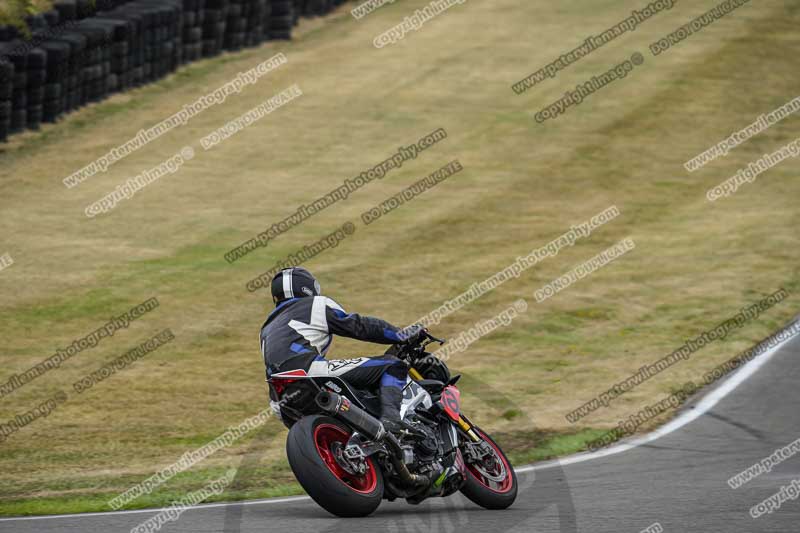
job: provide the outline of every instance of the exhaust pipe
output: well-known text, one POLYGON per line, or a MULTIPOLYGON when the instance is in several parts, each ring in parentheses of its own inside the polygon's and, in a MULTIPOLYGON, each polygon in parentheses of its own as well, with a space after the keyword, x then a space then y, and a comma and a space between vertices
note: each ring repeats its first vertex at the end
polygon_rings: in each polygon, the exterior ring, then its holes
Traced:
POLYGON ((391 451, 390 456, 391 461, 403 482, 408 485, 421 487, 431 485, 431 480, 427 477, 411 473, 403 460, 403 453, 400 444, 395 436, 387 432, 380 421, 361 408, 355 405, 347 398, 336 393, 328 391, 321 391, 316 398, 317 405, 328 414, 345 422, 372 441, 382 441, 387 444, 391 451))
POLYGON ((429 487, 432 483, 432 479, 417 474, 411 473, 402 458, 403 456, 402 449, 396 437, 388 432, 384 441, 393 449, 390 455, 390 459, 393 465, 400 476, 401 480, 407 485, 417 487, 429 487))
POLYGON ((378 441, 382 440, 387 433, 380 421, 359 407, 355 405, 347 398, 336 393, 328 391, 322 391, 317 395, 316 400, 317 405, 327 413, 346 422, 360 433, 366 436, 371 440, 378 441))

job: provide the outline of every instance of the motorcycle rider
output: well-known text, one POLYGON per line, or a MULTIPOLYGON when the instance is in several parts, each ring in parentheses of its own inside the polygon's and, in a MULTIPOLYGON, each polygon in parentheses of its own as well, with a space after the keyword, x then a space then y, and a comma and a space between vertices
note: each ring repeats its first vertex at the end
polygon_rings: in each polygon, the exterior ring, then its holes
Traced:
POLYGON ((386 430, 394 433, 404 428, 400 415, 403 392, 408 373, 408 365, 403 361, 390 355, 340 360, 329 360, 324 357, 331 345, 333 335, 382 344, 400 344, 417 342, 425 333, 423 326, 415 325, 402 330, 381 319, 346 312, 336 301, 321 294, 319 283, 309 271, 301 267, 291 267, 278 272, 271 281, 271 290, 275 309, 269 314, 261 329, 260 339, 267 375, 303 368, 310 376, 337 376, 359 389, 373 389, 379 386, 381 406, 381 420, 386 430))

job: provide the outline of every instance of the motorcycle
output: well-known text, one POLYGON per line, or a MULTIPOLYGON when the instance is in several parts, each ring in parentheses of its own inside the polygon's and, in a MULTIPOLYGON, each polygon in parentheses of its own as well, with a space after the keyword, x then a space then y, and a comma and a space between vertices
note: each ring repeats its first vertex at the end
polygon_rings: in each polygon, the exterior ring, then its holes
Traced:
POLYGON ((339 378, 310 376, 302 369, 272 374, 268 380, 272 404, 289 430, 286 446, 289 463, 297 480, 314 501, 329 512, 339 517, 363 517, 375 511, 383 499, 391 501, 402 497, 413 505, 432 497, 445 497, 459 491, 474 503, 487 509, 506 509, 515 501, 518 488, 516 475, 507 457, 489 435, 471 422, 461 411, 460 390, 455 386, 461 375, 452 376, 446 364, 425 350, 430 343, 446 343, 426 332, 415 344, 393 346, 389 352, 408 363, 410 372, 403 391, 401 415, 405 428, 396 435, 387 432, 379 420, 380 400, 374 392, 355 389, 339 378))

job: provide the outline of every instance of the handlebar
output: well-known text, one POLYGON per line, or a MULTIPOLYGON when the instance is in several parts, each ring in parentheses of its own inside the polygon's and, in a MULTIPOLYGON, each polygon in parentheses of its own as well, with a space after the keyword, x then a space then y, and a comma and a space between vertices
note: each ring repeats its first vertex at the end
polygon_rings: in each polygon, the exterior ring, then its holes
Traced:
POLYGON ((448 341, 445 339, 440 339, 432 335, 426 330, 426 335, 429 340, 430 338, 430 342, 437 342, 441 345, 445 344, 448 341))
POLYGON ((424 330, 424 335, 416 342, 412 344, 399 345, 401 354, 405 354, 409 360, 414 361, 419 358, 429 355, 425 349, 429 345, 435 342, 441 345, 445 344, 448 340, 438 338, 429 333, 427 330, 424 330))

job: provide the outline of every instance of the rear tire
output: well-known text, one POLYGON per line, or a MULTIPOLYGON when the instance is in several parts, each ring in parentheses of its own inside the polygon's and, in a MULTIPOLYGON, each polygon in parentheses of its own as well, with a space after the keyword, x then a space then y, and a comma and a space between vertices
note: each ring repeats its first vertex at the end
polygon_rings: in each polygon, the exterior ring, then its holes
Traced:
POLYGON ((331 445, 340 442, 346 443, 353 430, 332 417, 316 415, 304 417, 292 426, 287 437, 287 454, 290 465, 298 481, 315 502, 332 514, 341 517, 362 517, 371 514, 380 505, 384 492, 384 485, 382 473, 372 458, 367 458, 367 473, 363 476, 357 477, 346 473, 335 461, 330 453, 331 445))
POLYGON ((470 500, 480 506, 492 510, 498 510, 505 509, 512 505, 516 498, 518 490, 518 482, 514 470, 501 448, 492 440, 490 436, 475 426, 474 431, 488 444, 494 449, 496 458, 501 461, 506 473, 504 480, 500 482, 494 482, 483 476, 475 466, 466 464, 466 480, 460 490, 470 500))

